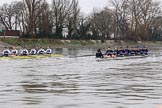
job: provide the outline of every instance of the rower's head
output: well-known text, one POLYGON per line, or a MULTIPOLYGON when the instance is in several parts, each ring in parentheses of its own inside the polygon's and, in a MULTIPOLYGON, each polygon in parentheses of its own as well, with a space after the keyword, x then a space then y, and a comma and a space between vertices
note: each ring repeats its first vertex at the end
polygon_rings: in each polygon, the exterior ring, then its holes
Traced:
POLYGON ((35 49, 37 47, 33 45, 32 48, 35 49))
POLYGON ((17 48, 14 46, 11 48, 15 50, 17 48))
POLYGON ((5 45, 4 49, 8 49, 7 45, 6 47, 5 45))
POLYGON ((97 51, 101 51, 100 47, 97 51))
POLYGON ((117 50, 119 48, 115 47, 114 50, 117 50))
POLYGON ((112 48, 108 47, 108 51, 109 50, 112 48))

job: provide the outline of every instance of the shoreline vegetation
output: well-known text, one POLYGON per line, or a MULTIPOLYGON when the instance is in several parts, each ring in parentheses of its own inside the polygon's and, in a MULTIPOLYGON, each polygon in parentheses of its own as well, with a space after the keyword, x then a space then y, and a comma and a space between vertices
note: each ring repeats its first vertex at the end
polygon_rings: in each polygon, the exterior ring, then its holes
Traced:
POLYGON ((110 47, 127 46, 140 46, 157 47, 161 47, 162 45, 162 41, 133 41, 115 40, 103 40, 105 41, 97 40, 71 40, 53 39, 34 39, 18 38, 20 39, 12 38, 0 38, 0 45, 1 49, 6 46, 11 47, 13 46, 20 47, 24 46, 28 48, 39 47, 43 47, 45 48, 49 46, 52 48, 106 48, 110 47))

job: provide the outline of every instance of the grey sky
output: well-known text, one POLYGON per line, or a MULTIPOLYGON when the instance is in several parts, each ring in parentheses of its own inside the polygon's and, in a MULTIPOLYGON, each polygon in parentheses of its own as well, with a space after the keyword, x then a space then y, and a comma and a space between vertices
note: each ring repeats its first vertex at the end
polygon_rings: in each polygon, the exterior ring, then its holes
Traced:
MULTIPOLYGON (((108 4, 108 0, 79 0, 79 4, 81 8, 81 12, 88 13, 90 13, 93 9, 94 8, 102 9, 102 8, 108 4)), ((4 3, 11 3, 13 1, 21 1, 19 0, 0 0, 0 5, 2 5, 4 3)), ((50 3, 51 3, 52 0, 46 0, 50 3)))
POLYGON ((85 13, 89 13, 93 11, 94 8, 102 9, 104 7, 108 5, 108 0, 79 0, 79 4, 81 8, 81 11, 85 13))

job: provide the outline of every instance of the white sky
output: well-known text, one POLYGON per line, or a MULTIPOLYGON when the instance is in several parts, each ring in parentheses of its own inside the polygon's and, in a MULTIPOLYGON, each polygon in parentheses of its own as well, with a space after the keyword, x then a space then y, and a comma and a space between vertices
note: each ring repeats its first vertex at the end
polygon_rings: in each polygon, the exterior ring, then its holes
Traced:
MULTIPOLYGON (((79 5, 81 9, 81 12, 88 14, 88 13, 92 12, 94 8, 102 9, 104 7, 108 5, 108 0, 79 0, 79 5)), ((0 0, 0 5, 2 5, 4 3, 11 3, 13 1, 21 1, 19 0, 0 0)), ((51 3, 52 0, 46 0, 50 3, 51 3)))

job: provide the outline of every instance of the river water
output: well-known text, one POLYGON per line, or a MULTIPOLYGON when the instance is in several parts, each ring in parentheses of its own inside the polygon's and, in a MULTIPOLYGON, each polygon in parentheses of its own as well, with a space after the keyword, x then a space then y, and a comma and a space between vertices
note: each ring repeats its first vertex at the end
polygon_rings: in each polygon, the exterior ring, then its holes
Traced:
POLYGON ((112 60, 106 60, 96 61, 95 56, 81 56, 84 55, 93 55, 96 49, 56 49, 55 52, 66 55, 61 57, 55 57, 39 59, 1 60, 0 63, 0 108, 16 108, 14 107, 22 108, 154 108, 162 103, 162 48, 156 48, 156 50, 151 50, 149 57, 139 58, 112 60))

